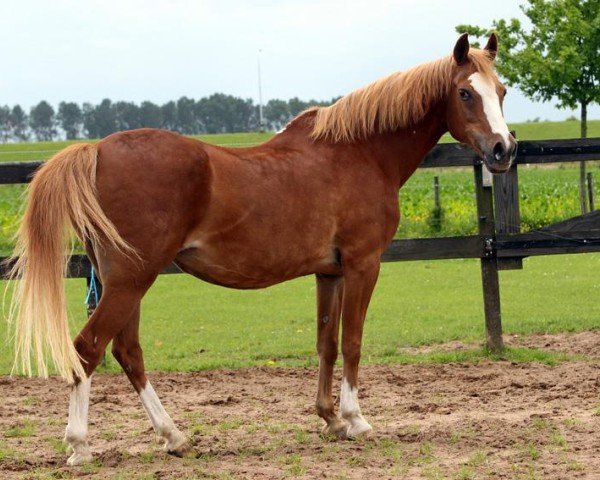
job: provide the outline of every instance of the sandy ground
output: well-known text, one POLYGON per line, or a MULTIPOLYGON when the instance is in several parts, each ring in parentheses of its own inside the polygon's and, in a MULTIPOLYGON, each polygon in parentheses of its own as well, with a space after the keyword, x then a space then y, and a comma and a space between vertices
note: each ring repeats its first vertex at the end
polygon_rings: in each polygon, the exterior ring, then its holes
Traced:
POLYGON ((63 382, 56 379, 45 381, 0 377, 0 478, 107 478, 126 479, 247 478, 270 479, 284 478, 529 479, 600 479, 600 331, 569 335, 546 335, 508 338, 509 343, 539 347, 585 355, 590 361, 567 362, 556 366, 502 362, 472 364, 364 366, 361 371, 361 410, 376 429, 372 438, 360 441, 337 441, 319 436, 322 424, 313 409, 317 378, 315 369, 258 368, 187 373, 152 373, 150 379, 175 421, 192 438, 193 450, 187 458, 174 458, 161 452, 143 409, 124 375, 96 375, 93 382, 90 413, 90 442, 96 461, 80 468, 66 468, 63 437, 69 391, 63 382))

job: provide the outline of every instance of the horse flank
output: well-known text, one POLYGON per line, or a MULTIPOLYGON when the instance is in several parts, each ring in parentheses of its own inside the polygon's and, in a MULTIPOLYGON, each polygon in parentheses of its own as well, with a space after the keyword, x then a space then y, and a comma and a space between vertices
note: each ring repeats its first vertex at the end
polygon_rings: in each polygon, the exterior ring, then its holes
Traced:
MULTIPOLYGON (((406 71, 392 73, 346 95, 329 107, 314 107, 306 111, 316 112, 313 130, 311 134, 311 138, 329 140, 335 142, 347 142, 361 140, 374 133, 385 133, 408 127, 420 121, 433 104, 446 97, 452 84, 451 78, 454 61, 451 55, 443 58, 416 66, 406 71)), ((496 78, 493 66, 493 61, 485 51, 472 48, 469 52, 469 58, 479 72, 490 78, 496 78)))
POLYGON ((135 255, 134 251, 120 236, 115 227, 102 210, 97 200, 96 179, 97 152, 95 145, 82 143, 68 147, 51 158, 36 172, 28 190, 28 202, 25 214, 17 234, 16 246, 11 259, 14 263, 9 275, 9 279, 21 279, 15 286, 8 317, 14 329, 15 359, 13 370, 21 371, 30 376, 33 372, 32 357, 35 361, 38 374, 44 377, 48 376, 47 356, 51 358, 58 373, 70 382, 76 377, 82 379, 86 377, 81 361, 73 345, 69 332, 64 284, 68 259, 69 227, 74 229, 82 241, 89 241, 94 245, 113 248, 127 255, 135 255))

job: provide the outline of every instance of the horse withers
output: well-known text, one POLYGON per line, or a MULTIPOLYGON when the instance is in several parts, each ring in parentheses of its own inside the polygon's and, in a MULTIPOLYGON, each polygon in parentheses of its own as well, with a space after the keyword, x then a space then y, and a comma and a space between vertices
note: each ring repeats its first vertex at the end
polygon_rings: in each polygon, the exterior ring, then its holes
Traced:
POLYGON ((73 452, 67 463, 74 466, 92 459, 86 435, 91 377, 111 339, 113 353, 136 390, 157 434, 164 438, 166 451, 180 456, 189 445, 186 436, 175 426, 146 377, 138 334, 141 300, 161 270, 174 261, 182 270, 205 281, 233 288, 261 288, 311 273, 316 276, 319 373, 316 413, 326 421, 324 432, 343 438, 366 436, 373 428, 362 415, 358 400, 358 368, 365 315, 379 272, 381 255, 390 242, 399 222, 398 191, 445 132, 478 151, 490 171, 498 173, 508 170, 517 148, 502 116, 502 103, 506 91, 495 74, 493 62, 497 49, 496 35, 492 35, 483 50, 472 49, 465 34, 458 39, 452 55, 387 76, 345 96, 329 107, 312 108, 302 113, 270 140, 256 147, 234 149, 215 146, 161 130, 145 129, 116 133, 95 144, 77 144, 64 149, 39 168, 30 184, 27 208, 18 235, 12 277, 20 279, 13 295, 16 365, 27 374, 48 372, 46 357, 50 358, 57 372, 72 383, 66 439, 73 452), (98 307, 72 344, 69 335, 63 281, 69 226, 81 240, 105 288, 98 307), (339 414, 335 409, 332 394, 332 374, 337 355, 340 321, 343 363, 339 414))

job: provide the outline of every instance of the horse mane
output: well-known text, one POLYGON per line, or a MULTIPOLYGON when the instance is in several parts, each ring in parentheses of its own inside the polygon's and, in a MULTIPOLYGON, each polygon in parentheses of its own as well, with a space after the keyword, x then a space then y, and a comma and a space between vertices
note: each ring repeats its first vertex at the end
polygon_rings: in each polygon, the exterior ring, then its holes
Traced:
MULTIPOLYGON (((435 103, 448 95, 451 84, 454 60, 451 55, 434 61, 418 65, 406 71, 392 73, 346 95, 328 107, 312 107, 305 112, 315 112, 315 118, 311 137, 315 139, 325 139, 335 142, 360 140, 374 133, 384 133, 407 127, 420 121, 435 103)), ((493 61, 484 50, 471 48, 469 52, 469 58, 477 70, 486 76, 495 77, 493 61)))

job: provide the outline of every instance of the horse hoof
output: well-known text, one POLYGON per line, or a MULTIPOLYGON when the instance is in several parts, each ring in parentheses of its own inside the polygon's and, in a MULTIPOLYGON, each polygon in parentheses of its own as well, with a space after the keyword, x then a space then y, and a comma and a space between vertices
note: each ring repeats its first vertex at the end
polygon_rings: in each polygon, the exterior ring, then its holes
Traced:
POLYGON ((75 452, 71 455, 67 461, 67 466, 79 466, 91 462, 93 458, 90 452, 88 451, 86 452, 75 452))
POLYGON ((347 438, 357 440, 367 439, 371 437, 373 433, 373 429, 371 425, 366 421, 362 420, 362 421, 354 423, 350 425, 347 431, 347 438))
POLYGON ((332 436, 340 440, 344 440, 348 438, 348 431, 351 426, 342 420, 329 424, 324 427, 322 431, 322 435, 327 436, 332 436))
POLYGON ((186 453, 190 450, 190 444, 188 439, 184 435, 177 431, 178 435, 175 435, 164 444, 164 450, 169 454, 180 458, 184 457, 186 453))

